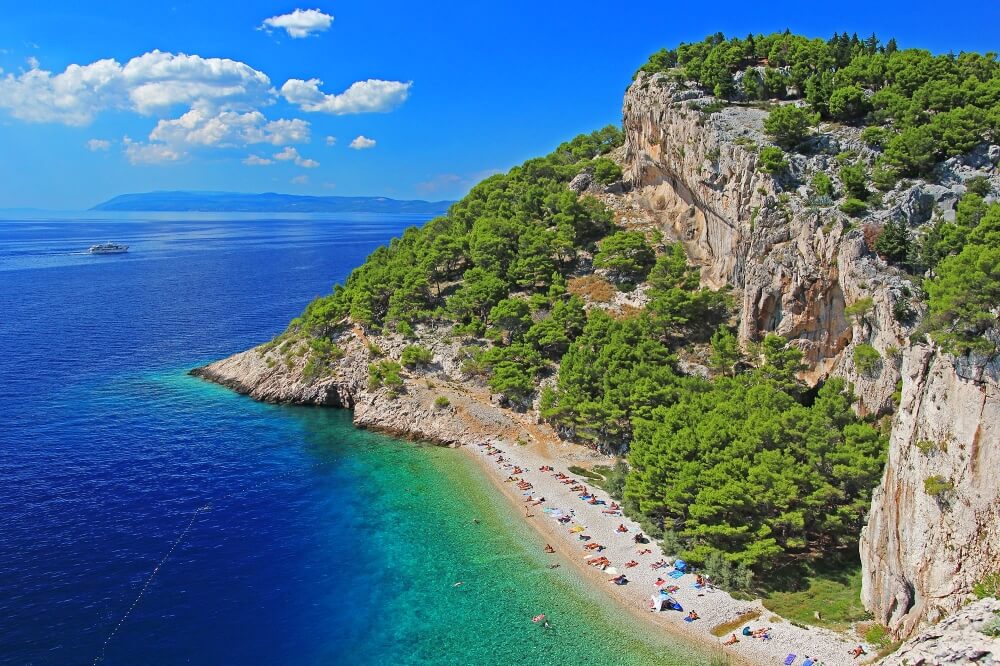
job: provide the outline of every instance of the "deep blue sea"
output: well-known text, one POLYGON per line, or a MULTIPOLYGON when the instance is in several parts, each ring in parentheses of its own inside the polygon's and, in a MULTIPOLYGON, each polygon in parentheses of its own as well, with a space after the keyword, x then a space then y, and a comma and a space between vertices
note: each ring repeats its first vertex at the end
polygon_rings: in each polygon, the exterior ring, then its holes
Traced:
POLYGON ((690 664, 707 660, 669 637, 652 637, 566 569, 548 570, 536 537, 461 452, 407 443, 352 428, 347 411, 264 405, 186 375, 190 368, 270 339, 315 296, 327 292, 373 249, 422 219, 382 216, 120 216, 112 218, 34 215, 34 219, 0 221, 0 664, 690 664), (127 255, 90 256, 85 248, 106 239, 131 245, 127 255), (556 628, 548 632, 529 621, 535 613, 546 612, 556 628))

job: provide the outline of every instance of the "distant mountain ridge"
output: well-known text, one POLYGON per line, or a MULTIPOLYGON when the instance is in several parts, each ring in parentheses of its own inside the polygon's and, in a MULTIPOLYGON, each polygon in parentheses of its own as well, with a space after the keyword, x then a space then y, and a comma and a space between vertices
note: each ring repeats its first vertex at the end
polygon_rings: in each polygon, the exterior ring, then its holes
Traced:
POLYGON ((248 193, 197 191, 156 191, 120 195, 94 206, 91 210, 102 211, 177 211, 222 212, 347 212, 400 213, 428 215, 444 214, 453 201, 398 200, 382 197, 311 196, 271 193, 248 193))

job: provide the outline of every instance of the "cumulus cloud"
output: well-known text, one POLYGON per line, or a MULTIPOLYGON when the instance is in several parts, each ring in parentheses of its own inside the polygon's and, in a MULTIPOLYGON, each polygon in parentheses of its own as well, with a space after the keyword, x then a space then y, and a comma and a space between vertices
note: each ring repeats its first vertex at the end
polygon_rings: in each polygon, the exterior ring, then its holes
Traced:
POLYGON ((6 108, 14 118, 32 122, 57 122, 69 125, 87 125, 102 111, 111 109, 132 111, 146 115, 181 105, 209 104, 232 109, 248 109, 272 102, 274 94, 269 78, 263 73, 239 61, 164 52, 155 50, 129 60, 124 66, 113 59, 102 59, 86 65, 71 64, 58 74, 36 66, 18 75, 8 74, 0 80, 0 108, 6 108))
POLYGON ((376 79, 355 82, 344 92, 337 94, 327 94, 320 91, 321 80, 313 78, 308 80, 290 79, 281 87, 281 95, 290 103, 297 105, 303 110, 309 112, 321 112, 339 115, 378 112, 387 112, 405 102, 408 97, 412 82, 391 81, 376 79))
POLYGON ((258 29, 269 32, 282 28, 292 39, 305 38, 311 35, 328 30, 334 20, 333 16, 325 13, 318 9, 296 9, 290 13, 266 18, 258 29))
POLYGON ((298 166, 305 168, 314 168, 320 166, 320 163, 312 159, 303 158, 295 147, 289 146, 272 156, 277 160, 282 161, 291 161, 298 166))
POLYGON ((165 144, 135 142, 126 135, 123 140, 125 154, 130 163, 134 165, 147 164, 161 164, 179 161, 188 155, 185 153, 165 144))
POLYGON ((337 140, 335 136, 326 136, 325 141, 327 146, 335 146, 337 140))
POLYGON ((259 110, 242 113, 234 111, 216 111, 210 108, 195 107, 176 119, 160 120, 149 136, 150 140, 169 144, 212 147, 236 147, 254 144, 266 143, 277 146, 307 142, 310 138, 310 124, 302 119, 281 119, 270 122, 259 110))
POLYGON ((376 141, 362 135, 360 135, 351 141, 350 148, 357 150, 369 149, 376 145, 376 141))
POLYGON ((108 151, 111 145, 111 142, 107 140, 97 139, 91 139, 86 142, 86 146, 89 150, 93 152, 102 151, 108 151))
POLYGON ((264 166, 272 164, 273 160, 256 155, 250 154, 243 160, 243 164, 253 166, 264 166))

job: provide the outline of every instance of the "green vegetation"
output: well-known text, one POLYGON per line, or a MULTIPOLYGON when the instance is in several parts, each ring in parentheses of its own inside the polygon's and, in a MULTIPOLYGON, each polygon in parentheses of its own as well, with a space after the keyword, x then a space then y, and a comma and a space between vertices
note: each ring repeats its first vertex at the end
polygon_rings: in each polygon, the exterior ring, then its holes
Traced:
POLYGON ((369 388, 373 390, 383 386, 387 387, 392 391, 400 391, 404 385, 402 378, 400 374, 402 367, 400 364, 390 360, 383 360, 369 365, 369 388))
MULTIPOLYGON (((786 32, 727 39, 719 32, 698 43, 682 43, 675 49, 656 52, 639 70, 649 72, 667 72, 680 79, 695 80, 721 99, 746 101, 788 98, 789 91, 797 91, 823 119, 867 125, 878 129, 864 133, 865 140, 885 151, 876 168, 876 186, 887 190, 899 176, 915 176, 928 172, 936 162, 968 151, 986 138, 1000 135, 1000 66, 994 53, 933 54, 921 49, 899 49, 893 39, 883 45, 874 35, 862 40, 856 35, 836 34, 828 40, 808 38, 786 32), (733 82, 733 74, 746 69, 743 85, 738 89, 733 82), (749 67, 763 67, 762 77, 749 67)), ((785 104, 771 112, 781 114, 768 129, 778 144, 790 148, 802 140, 809 123, 800 116, 792 117, 785 104)))
POLYGON ((921 253, 932 266, 934 276, 923 282, 928 296, 929 313, 924 326, 934 340, 947 350, 957 353, 975 351, 988 354, 996 352, 996 345, 982 335, 998 323, 996 304, 1000 302, 1000 203, 983 206, 978 195, 971 193, 964 196, 954 223, 938 222, 921 241, 921 253))
POLYGON ((867 211, 867 205, 864 201, 854 198, 849 198, 841 204, 840 209, 842 212, 851 217, 862 217, 867 211))
POLYGON ((934 475, 924 479, 924 489, 927 494, 938 499, 945 498, 954 488, 954 482, 940 475, 934 475))
POLYGON ((1000 597, 1000 572, 994 572, 987 575, 980 581, 974 585, 973 592, 977 598, 981 599, 989 597, 1000 597))
POLYGON ((825 627, 837 631, 847 631, 852 623, 864 619, 866 614, 861 602, 861 567, 856 561, 845 564, 807 566, 801 569, 797 568, 769 582, 768 589, 760 590, 764 605, 769 610, 790 620, 805 624, 825 627))
POLYGON ((434 406, 439 409, 447 408, 451 404, 449 399, 445 396, 437 396, 434 402, 434 406))
POLYGON ((426 348, 416 345, 408 345, 401 353, 400 361, 403 366, 412 369, 418 366, 425 366, 430 365, 433 359, 433 352, 426 348))
POLYGON ((593 259, 595 267, 605 269, 620 282, 635 284, 644 280, 655 263, 655 254, 646 241, 644 233, 631 231, 620 231, 609 236, 600 243, 600 249, 593 259))
POLYGON ((811 187, 814 195, 828 197, 832 198, 834 193, 832 181, 826 173, 818 170, 811 179, 811 187))
POLYGON ((778 176, 787 172, 789 165, 784 153, 780 148, 771 146, 762 149, 759 153, 759 169, 773 176, 778 176))
POLYGON ((854 348, 853 355, 853 360, 856 368, 864 375, 870 376, 874 374, 881 364, 882 358, 878 351, 873 347, 866 343, 861 343, 854 348))
POLYGON ((776 144, 787 149, 793 149, 803 142, 808 136, 811 127, 819 122, 819 115, 811 113, 805 109, 793 104, 775 107, 764 121, 764 129, 776 144))

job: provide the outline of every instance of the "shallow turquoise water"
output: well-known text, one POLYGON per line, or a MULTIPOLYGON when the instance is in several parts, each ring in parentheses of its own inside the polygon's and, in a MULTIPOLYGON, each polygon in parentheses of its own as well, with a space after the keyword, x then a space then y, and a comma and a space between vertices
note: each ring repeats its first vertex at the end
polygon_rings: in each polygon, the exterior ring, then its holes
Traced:
POLYGON ((82 223, 0 223, 0 349, 0 415, 0 663, 208 664, 698 664, 708 660, 666 636, 659 639, 565 568, 549 571, 538 537, 467 456, 458 451, 416 445, 352 428, 348 412, 263 405, 186 375, 187 368, 269 338, 316 293, 325 291, 375 246, 414 220, 356 218, 344 220, 237 220, 82 223), (70 252, 83 237, 129 242, 137 252, 123 261, 94 261, 70 252), (555 627, 548 632, 529 619, 545 612, 555 627))

